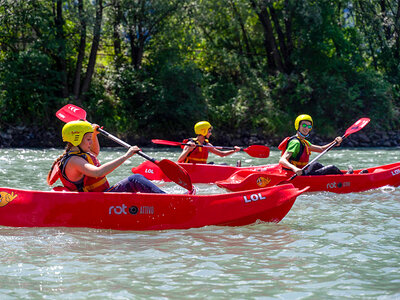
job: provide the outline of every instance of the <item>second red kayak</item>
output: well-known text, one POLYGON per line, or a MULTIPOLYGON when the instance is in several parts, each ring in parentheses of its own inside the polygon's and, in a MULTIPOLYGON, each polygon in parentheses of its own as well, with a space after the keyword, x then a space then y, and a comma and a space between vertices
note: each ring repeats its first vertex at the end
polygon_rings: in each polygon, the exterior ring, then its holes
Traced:
MULTIPOLYGON (((214 183, 218 181, 226 179, 233 174, 238 171, 262 171, 269 172, 274 171, 280 168, 278 164, 243 167, 236 167, 224 165, 206 164, 178 163, 176 163, 185 169, 189 174, 193 183, 214 183)), ((140 174, 144 176, 150 180, 162 180, 166 182, 171 181, 161 170, 158 166, 148 161, 146 161, 136 167, 132 168, 132 173, 140 174)))
MULTIPOLYGON (((310 187, 308 192, 323 191, 338 193, 345 193, 358 192, 377 188, 388 185, 396 187, 400 185, 400 162, 374 167, 361 170, 354 170, 353 174, 313 176, 298 176, 290 181, 295 187, 299 188, 310 187)), ((248 190, 285 183, 289 183, 289 178, 294 174, 292 173, 289 174, 285 171, 277 169, 273 172, 242 171, 238 171, 225 180, 215 182, 217 185, 230 191, 239 191, 248 190)))

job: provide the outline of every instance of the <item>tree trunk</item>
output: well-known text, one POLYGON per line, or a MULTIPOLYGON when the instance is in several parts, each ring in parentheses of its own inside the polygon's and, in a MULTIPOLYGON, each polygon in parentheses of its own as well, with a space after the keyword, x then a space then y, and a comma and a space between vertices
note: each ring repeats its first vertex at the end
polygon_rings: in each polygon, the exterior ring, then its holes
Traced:
POLYGON ((115 11, 114 16, 115 18, 113 24, 113 42, 115 59, 116 69, 118 70, 120 67, 122 63, 122 58, 121 41, 118 27, 120 25, 122 17, 122 13, 121 6, 118 0, 113 3, 113 4, 115 11))
POLYGON ((242 17, 237 9, 236 4, 232 1, 230 1, 231 6, 240 26, 240 30, 241 30, 246 51, 245 56, 249 58, 250 62, 250 66, 253 68, 256 68, 256 65, 255 56, 252 54, 253 52, 250 42, 250 40, 246 31, 244 23, 242 17))
POLYGON ((130 30, 129 36, 130 35, 131 56, 131 64, 133 65, 134 69, 140 69, 142 61, 143 54, 144 48, 144 42, 140 41, 143 39, 141 30, 141 26, 139 24, 138 29, 138 30, 135 34, 135 32, 130 30), (135 37, 138 36, 138 38, 135 37))
POLYGON ((278 18, 276 14, 275 9, 271 7, 270 9, 269 7, 271 17, 274 23, 274 27, 277 33, 282 61, 283 68, 285 72, 287 74, 291 73, 294 67, 291 61, 290 55, 291 56, 292 49, 293 48, 289 47, 288 40, 286 40, 286 37, 290 37, 289 38, 291 42, 291 33, 287 31, 291 28, 291 24, 289 19, 285 21, 287 22, 284 24, 289 26, 288 27, 284 29, 286 30, 286 34, 284 34, 278 18))
MULTIPOLYGON (((123 14, 123 10, 121 6, 120 0, 113 0, 112 7, 113 5, 113 13, 114 19, 112 23, 113 29, 113 37, 114 57, 115 69, 118 73, 121 68, 124 60, 124 56, 122 52, 121 42, 120 31, 119 27, 124 17, 123 14)), ((119 85, 115 85, 115 93, 118 94, 120 90, 119 85)))
POLYGON ((86 41, 86 23, 84 10, 83 5, 83 0, 79 0, 78 3, 79 14, 80 24, 80 42, 78 50, 78 55, 76 64, 74 80, 73 89, 73 95, 76 100, 78 105, 82 104, 79 97, 80 95, 81 76, 82 72, 82 67, 85 53, 86 41))
POLYGON ((397 10, 395 16, 394 24, 396 35, 396 40, 395 44, 396 44, 394 55, 395 59, 398 61, 400 58, 400 0, 398 0, 397 3, 397 10))
POLYGON ((269 70, 272 72, 279 71, 284 73, 284 69, 282 59, 275 40, 274 34, 269 12, 267 7, 262 8, 258 7, 254 0, 250 0, 253 8, 258 16, 264 30, 264 43, 267 57, 268 61, 269 70))
POLYGON ((66 51, 65 48, 65 38, 63 28, 64 21, 62 11, 62 0, 57 0, 56 5, 55 18, 56 36, 58 44, 58 53, 55 54, 55 58, 56 66, 58 71, 61 75, 62 86, 61 95, 64 99, 68 97, 68 91, 67 70, 65 56, 66 51))
POLYGON ((100 39, 101 27, 103 12, 103 0, 97 0, 96 18, 94 28, 92 45, 87 69, 85 77, 82 86, 80 99, 83 100, 85 99, 85 94, 88 92, 93 74, 94 74, 94 70, 96 62, 97 52, 99 47, 100 39))

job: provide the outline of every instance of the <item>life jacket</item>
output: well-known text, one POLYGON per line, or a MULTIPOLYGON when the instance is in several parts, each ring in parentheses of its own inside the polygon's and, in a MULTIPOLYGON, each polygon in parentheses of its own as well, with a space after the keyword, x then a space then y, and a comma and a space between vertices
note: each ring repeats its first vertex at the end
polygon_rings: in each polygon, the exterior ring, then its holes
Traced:
POLYGON ((300 141, 300 147, 299 151, 296 156, 291 156, 289 160, 290 163, 294 165, 298 168, 302 168, 308 164, 311 151, 309 143, 307 140, 300 139, 296 136, 291 136, 293 137, 287 137, 282 141, 278 147, 278 149, 282 151, 281 155, 282 157, 287 148, 290 141, 294 139, 296 139, 300 141))
MULTIPOLYGON (((195 147, 187 156, 184 161, 184 163, 202 163, 206 164, 207 162, 209 152, 207 147, 195 147)), ((189 138, 191 139, 187 139, 183 140, 183 143, 187 143, 189 141, 193 141, 194 143, 198 145, 202 145, 198 140, 198 138, 189 138)), ((206 138, 205 143, 209 142, 206 138)))
POLYGON ((100 166, 98 159, 93 155, 89 153, 77 151, 76 152, 70 151, 55 165, 53 171, 51 175, 50 183, 53 184, 59 179, 60 179, 64 186, 68 189, 72 191, 87 192, 103 192, 109 188, 110 186, 105 176, 99 177, 90 177, 85 175, 82 179, 77 182, 73 182, 68 179, 65 173, 65 168, 67 163, 71 157, 76 156, 81 157, 87 161, 91 164, 96 166, 100 166))

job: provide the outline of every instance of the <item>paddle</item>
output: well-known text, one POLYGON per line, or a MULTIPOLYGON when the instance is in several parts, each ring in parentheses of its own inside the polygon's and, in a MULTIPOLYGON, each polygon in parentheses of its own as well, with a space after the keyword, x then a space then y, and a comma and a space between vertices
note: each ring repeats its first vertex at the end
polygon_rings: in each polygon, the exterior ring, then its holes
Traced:
MULTIPOLYGON (((191 191, 193 188, 190 177, 186 170, 172 161, 165 159, 159 161, 147 155, 141 151, 138 151, 137 154, 150 161, 157 165, 169 179, 174 182, 188 190, 191 191)), ((66 123, 73 121, 80 120, 86 120, 86 111, 79 107, 71 104, 67 104, 59 110, 57 111, 56 116, 62 121, 66 123)), ((102 134, 112 140, 116 142, 126 148, 130 148, 130 145, 100 128, 96 129, 102 134)))
MULTIPOLYGON (((347 138, 350 134, 357 132, 363 128, 370 122, 370 118, 361 118, 348 128, 342 138, 343 139, 347 138)), ((313 163, 334 147, 337 143, 336 141, 333 143, 326 149, 317 156, 314 159, 301 169, 303 171, 313 163)), ((297 174, 295 174, 291 177, 290 177, 288 181, 290 181, 296 177, 297 177, 297 174)))
MULTIPOLYGON (((270 150, 269 147, 261 145, 252 145, 244 149, 242 147, 240 150, 244 151, 248 154, 253 157, 261 158, 265 158, 269 157, 270 150)), ((156 144, 168 145, 173 146, 190 145, 190 144, 178 142, 156 139, 152 139, 151 141, 156 144)), ((219 146, 201 145, 197 145, 195 146, 200 147, 215 148, 221 150, 233 150, 236 148, 232 147, 219 146)))

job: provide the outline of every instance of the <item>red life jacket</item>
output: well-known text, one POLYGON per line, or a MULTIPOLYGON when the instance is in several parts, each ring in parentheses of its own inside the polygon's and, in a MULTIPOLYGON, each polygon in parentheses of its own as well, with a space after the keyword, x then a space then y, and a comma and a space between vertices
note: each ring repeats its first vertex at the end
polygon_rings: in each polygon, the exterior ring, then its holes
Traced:
MULTIPOLYGON (((205 164, 207 163, 208 155, 209 153, 208 148, 204 147, 196 147, 189 153, 184 161, 184 163, 201 163, 205 164)), ((193 138, 189 139, 185 139, 182 143, 187 143, 188 141, 192 141, 198 145, 202 145, 198 140, 197 138, 193 138)), ((209 142, 206 138, 205 143, 206 144, 209 142)))
POLYGON ((299 139, 296 135, 291 137, 287 137, 282 141, 278 147, 278 149, 282 151, 281 155, 282 157, 287 148, 290 141, 294 139, 296 139, 300 141, 300 149, 297 155, 295 156, 292 155, 289 160, 289 162, 299 168, 302 168, 308 164, 311 152, 310 148, 310 144, 307 140, 303 139, 299 139))
POLYGON ((93 155, 89 153, 81 152, 74 152, 70 151, 61 159, 59 163, 55 165, 51 177, 50 182, 53 183, 59 179, 60 179, 64 186, 68 189, 72 191, 87 192, 103 192, 109 188, 110 186, 105 176, 99 177, 93 177, 85 176, 77 182, 73 182, 68 179, 65 173, 65 168, 68 161, 72 156, 78 156, 83 158, 91 164, 96 166, 100 166, 98 159, 93 155))

